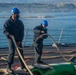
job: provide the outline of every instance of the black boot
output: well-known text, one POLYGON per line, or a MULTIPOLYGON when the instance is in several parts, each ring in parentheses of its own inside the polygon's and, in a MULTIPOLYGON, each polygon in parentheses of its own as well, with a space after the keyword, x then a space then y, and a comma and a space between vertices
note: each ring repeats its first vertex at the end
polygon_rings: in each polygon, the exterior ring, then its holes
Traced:
POLYGON ((76 57, 73 57, 70 61, 74 64, 76 64, 76 57))
POLYGON ((8 64, 7 67, 7 72, 12 73, 14 71, 11 69, 11 65, 8 64))

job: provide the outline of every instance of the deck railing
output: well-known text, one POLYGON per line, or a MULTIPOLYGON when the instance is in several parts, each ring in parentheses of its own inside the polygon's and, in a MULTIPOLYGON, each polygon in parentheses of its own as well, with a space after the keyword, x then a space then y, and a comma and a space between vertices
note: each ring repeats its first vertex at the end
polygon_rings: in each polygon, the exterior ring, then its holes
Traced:
MULTIPOLYGON (((61 43, 72 44, 76 44, 76 30, 72 29, 74 30, 63 29, 59 30, 57 29, 55 30, 51 29, 53 30, 48 30, 48 34, 50 34, 54 39, 56 43, 61 43)), ((29 28, 25 29, 25 32, 23 33, 25 33, 23 41, 23 46, 31 46, 33 43, 33 38, 34 36, 33 29, 27 29, 29 28)), ((8 42, 5 35, 3 33, 3 29, 0 29, 0 33, 1 31, 0 36, 0 48, 8 47, 8 42)), ((53 44, 52 40, 48 37, 48 38, 44 40, 44 45, 52 45, 53 44)))

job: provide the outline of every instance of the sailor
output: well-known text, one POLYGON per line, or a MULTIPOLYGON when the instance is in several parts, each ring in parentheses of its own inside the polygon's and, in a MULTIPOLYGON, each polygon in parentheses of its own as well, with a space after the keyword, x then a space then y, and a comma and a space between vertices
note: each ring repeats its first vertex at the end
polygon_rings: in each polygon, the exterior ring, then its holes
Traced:
MULTIPOLYGON (((19 14, 20 12, 18 8, 12 8, 11 13, 12 13, 11 17, 7 20, 5 21, 4 26, 4 33, 6 36, 8 41, 9 47, 9 52, 7 60, 7 71, 12 71, 11 67, 14 61, 15 50, 15 46, 13 42, 11 37, 14 36, 16 42, 18 46, 22 48, 22 42, 24 35, 24 27, 23 22, 19 19, 20 15, 19 14)), ((20 58, 19 56, 20 66, 21 64, 21 69, 24 69, 25 67, 23 63, 20 58)), ((24 50, 20 50, 20 52, 23 58, 24 58, 23 51, 24 50)))
POLYGON ((41 24, 42 25, 37 26, 33 29, 34 35, 34 40, 35 44, 34 45, 35 57, 35 63, 39 63, 37 64, 41 63, 45 63, 42 61, 41 60, 42 53, 43 45, 43 40, 47 38, 48 36, 47 35, 41 36, 43 34, 47 34, 47 28, 45 28, 49 25, 48 24, 47 20, 43 20, 41 24), (37 39, 39 36, 40 38, 37 40, 37 39))

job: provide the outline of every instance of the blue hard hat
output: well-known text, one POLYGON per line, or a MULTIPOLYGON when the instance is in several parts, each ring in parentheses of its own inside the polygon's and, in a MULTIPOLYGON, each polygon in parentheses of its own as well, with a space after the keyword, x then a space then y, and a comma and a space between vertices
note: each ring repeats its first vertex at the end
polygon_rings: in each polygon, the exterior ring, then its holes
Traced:
POLYGON ((43 20, 41 24, 45 25, 43 26, 48 26, 48 24, 47 20, 43 20))
POLYGON ((18 13, 16 14, 20 13, 19 9, 17 8, 12 8, 11 12, 14 13, 18 13))

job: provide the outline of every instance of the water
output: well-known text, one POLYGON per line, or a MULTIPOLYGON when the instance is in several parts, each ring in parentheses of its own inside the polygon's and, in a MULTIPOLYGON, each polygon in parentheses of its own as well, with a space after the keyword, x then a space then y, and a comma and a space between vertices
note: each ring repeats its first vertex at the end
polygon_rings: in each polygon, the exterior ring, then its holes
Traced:
MULTIPOLYGON (((30 45, 34 42, 32 41, 33 37, 32 34, 33 36, 33 28, 36 26, 41 24, 42 20, 46 19, 48 22, 49 26, 47 27, 48 29, 48 33, 53 37, 56 42, 58 42, 61 30, 64 29, 61 42, 69 44, 75 44, 76 36, 76 13, 74 12, 37 12, 39 13, 35 12, 29 13, 31 12, 27 13, 29 12, 21 12, 20 17, 21 15, 20 19, 23 21, 25 28, 26 30, 26 28, 30 29, 32 29, 28 31, 28 37, 26 38, 31 38, 26 40, 28 42, 24 45, 30 45)), ((0 18, 0 30, 1 28, 0 33, 0 48, 5 47, 7 47, 8 46, 6 38, 4 34, 3 33, 3 28, 4 22, 9 18, 0 18)), ((8 17, 6 16, 10 17, 11 15, 11 13, 6 11, 4 12, 5 11, 1 12, 0 13, 0 17, 8 17)), ((49 37, 46 41, 45 39, 45 44, 52 44, 52 41, 49 42, 49 37)), ((38 10, 41 8, 37 8, 38 10)))

